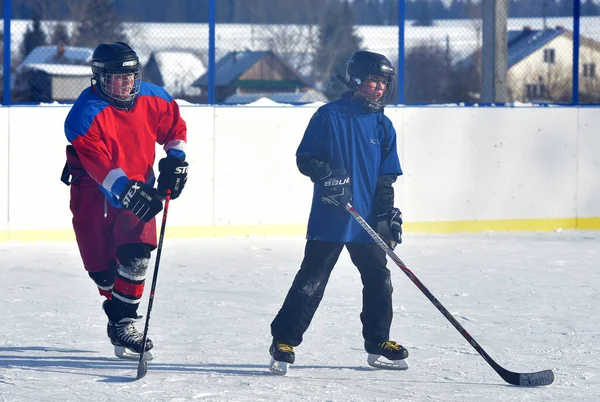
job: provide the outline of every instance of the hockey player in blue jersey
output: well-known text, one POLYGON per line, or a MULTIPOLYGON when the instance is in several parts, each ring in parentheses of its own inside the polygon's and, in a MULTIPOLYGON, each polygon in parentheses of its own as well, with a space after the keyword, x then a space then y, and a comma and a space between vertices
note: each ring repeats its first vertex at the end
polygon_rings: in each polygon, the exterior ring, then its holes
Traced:
POLYGON ((344 208, 349 202, 393 249, 402 239, 402 220, 400 211, 394 207, 394 190, 392 185, 402 173, 397 152, 396 135, 393 125, 383 111, 394 90, 394 70, 390 61, 382 55, 366 51, 356 51, 347 63, 345 83, 352 90, 343 94, 341 98, 319 108, 310 121, 296 154, 298 169, 315 183, 304 258, 281 309, 271 324, 273 340, 269 350, 272 357, 270 371, 279 374, 286 374, 288 365, 295 361, 294 347, 299 345, 322 299, 328 280, 342 250, 346 247, 354 264, 359 270, 363 286, 363 307, 360 317, 362 322, 364 343, 370 365, 381 368, 402 369, 408 368, 404 360, 408 355, 407 349, 389 338, 392 315, 392 286, 385 253, 344 208))

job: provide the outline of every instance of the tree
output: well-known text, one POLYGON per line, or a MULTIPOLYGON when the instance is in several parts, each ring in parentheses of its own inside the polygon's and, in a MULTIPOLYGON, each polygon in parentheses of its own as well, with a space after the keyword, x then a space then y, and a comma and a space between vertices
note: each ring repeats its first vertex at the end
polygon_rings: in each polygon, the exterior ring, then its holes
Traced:
MULTIPOLYGON (((414 19, 413 26, 434 26, 433 18, 433 14, 432 5, 429 0, 422 0, 420 1, 415 1, 407 3, 407 8, 412 3, 414 11, 414 19)), ((408 9, 407 12, 408 15, 408 9)))
POLYGON ((592 0, 586 0, 581 6, 581 15, 584 16, 595 16, 600 14, 600 6, 597 4, 592 0))
POLYGON ((125 41, 127 40, 121 20, 117 12, 115 11, 114 0, 87 0, 82 4, 81 13, 75 14, 77 17, 77 33, 73 41, 75 45, 90 47, 95 47, 100 43, 105 43, 117 41, 125 41))
POLYGON ((46 35, 43 31, 41 27, 41 20, 40 15, 36 12, 34 12, 33 17, 33 22, 32 27, 28 27, 24 35, 20 50, 23 58, 24 58, 36 47, 41 46, 46 44, 46 35))
POLYGON ((445 95, 449 72, 447 60, 444 49, 440 46, 434 43, 424 42, 418 46, 411 48, 406 52, 405 61, 405 91, 406 103, 443 103, 447 101, 445 95))
POLYGON ((319 28, 318 43, 313 62, 313 79, 322 85, 322 90, 329 99, 335 99, 344 92, 345 86, 337 78, 337 74, 344 76, 347 61, 355 51, 360 49, 362 39, 356 34, 354 26, 354 16, 348 0, 341 2, 334 0, 328 2, 322 21, 319 28))
POLYGON ((49 44, 56 44, 54 45, 63 44, 69 44, 71 39, 66 25, 60 21, 59 23, 55 24, 53 30, 49 44))

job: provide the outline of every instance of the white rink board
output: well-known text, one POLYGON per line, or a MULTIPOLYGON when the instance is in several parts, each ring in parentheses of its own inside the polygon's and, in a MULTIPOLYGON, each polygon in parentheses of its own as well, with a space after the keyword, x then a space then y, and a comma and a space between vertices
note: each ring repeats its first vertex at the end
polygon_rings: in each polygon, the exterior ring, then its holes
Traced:
POLYGON ((579 216, 600 216, 600 210, 600 110, 596 108, 583 108, 579 110, 578 130, 579 134, 579 145, 577 161, 578 163, 577 200, 577 212, 579 216))
POLYGON ((0 197, 0 240, 6 240, 6 233, 8 229, 8 223, 7 219, 8 215, 8 195, 6 191, 8 187, 8 166, 9 162, 8 159, 9 125, 9 109, 4 107, 0 107, 0 194, 3 194, 0 197))
POLYGON ((9 230, 45 230, 70 227, 72 218, 69 207, 69 188, 59 180, 66 161, 66 152, 65 148, 68 143, 64 133, 64 122, 70 108, 65 106, 58 107, 10 107, 10 159, 8 192, 10 209, 9 230))
POLYGON ((577 141, 577 108, 534 108, 513 109, 491 108, 417 108, 405 110, 405 133, 404 165, 406 173, 405 182, 404 211, 410 211, 410 219, 417 221, 439 220, 444 221, 466 220, 521 219, 574 217, 576 213, 577 141))
MULTIPOLYGON (((399 154, 405 175, 395 183, 397 205, 402 208, 406 223, 423 222, 600 218, 600 187, 598 154, 600 138, 596 128, 600 117, 600 108, 547 107, 497 108, 459 108, 455 107, 391 108, 385 110, 397 129, 399 154)), ((235 228, 301 227, 307 223, 313 183, 298 172, 295 163, 295 153, 308 121, 318 107, 263 106, 213 107, 182 104, 181 113, 188 126, 190 176, 183 196, 171 204, 169 227, 182 230, 181 236, 226 234, 235 228)), ((69 191, 58 179, 64 165, 66 140, 63 127, 69 106, 53 107, 22 107, 0 108, 2 139, 0 153, 7 155, 6 147, 10 144, 10 168, 0 167, 0 186, 9 195, 0 202, 0 233, 11 231, 71 231, 71 215, 68 207, 69 191), (40 197, 23 197, 33 191, 33 182, 40 197), (6 140, 7 120, 10 138, 6 140)), ((165 154, 159 149, 157 160, 165 154)), ((278 228, 269 234, 278 234, 278 228)))
POLYGON ((296 166, 295 154, 304 132, 305 128, 314 112, 315 108, 270 108, 254 107, 240 108, 227 107, 216 109, 215 115, 216 127, 215 181, 215 225, 270 225, 300 223, 307 219, 310 207, 313 185, 309 179, 299 173, 296 166))

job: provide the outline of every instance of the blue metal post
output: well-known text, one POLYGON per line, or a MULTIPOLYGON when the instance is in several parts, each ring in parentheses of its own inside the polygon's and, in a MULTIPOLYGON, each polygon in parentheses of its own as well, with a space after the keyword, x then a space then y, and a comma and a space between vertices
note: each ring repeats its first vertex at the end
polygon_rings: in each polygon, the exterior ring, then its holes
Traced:
POLYGON ((209 33, 208 66, 208 102, 211 106, 215 104, 215 58, 215 36, 216 14, 216 0, 209 0, 209 33))
POLYGON ((10 50, 11 38, 11 25, 12 13, 11 6, 12 0, 4 0, 4 9, 3 7, 4 16, 3 33, 4 37, 3 44, 3 82, 2 105, 10 105, 10 77, 11 73, 10 69, 11 61, 11 54, 10 50))
POLYGON ((404 83, 405 76, 404 72, 405 66, 405 0, 398 0, 398 63, 397 84, 398 104, 405 104, 405 81, 404 83))
POLYGON ((572 105, 579 105, 579 60, 580 38, 580 18, 581 0, 574 0, 573 14, 573 46, 572 87, 572 105))

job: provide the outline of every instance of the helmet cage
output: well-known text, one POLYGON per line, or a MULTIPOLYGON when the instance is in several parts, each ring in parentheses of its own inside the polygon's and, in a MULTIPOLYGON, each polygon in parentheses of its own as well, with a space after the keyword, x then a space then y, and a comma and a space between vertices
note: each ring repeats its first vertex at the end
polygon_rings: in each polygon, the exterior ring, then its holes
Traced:
POLYGON ((136 95, 140 92, 141 84, 141 72, 139 69, 133 72, 109 73, 101 73, 99 79, 97 79, 102 96, 110 103, 119 108, 126 108, 132 105, 136 95), (131 80, 131 75, 133 75, 131 90, 127 90, 127 81, 131 80))
POLYGON ((141 71, 139 65, 139 59, 135 53, 131 49, 131 53, 115 58, 115 59, 100 57, 92 61, 92 68, 93 78, 96 82, 101 96, 108 102, 114 106, 121 109, 125 109, 132 105, 136 96, 140 92, 141 86, 141 71))
POLYGON ((375 112, 381 111, 389 102, 395 90, 394 68, 392 66, 390 61, 382 55, 365 51, 357 51, 347 63, 346 74, 346 80, 349 86, 355 93, 355 99, 368 109, 375 112), (381 97, 377 99, 374 93, 365 92, 360 87, 367 79, 379 83, 385 84, 385 89, 381 97))
POLYGON ((377 74, 368 74, 362 77, 354 76, 349 77, 349 81, 358 99, 362 104, 365 107, 375 112, 381 111, 389 102, 395 89, 395 81, 393 76, 384 76, 379 73, 377 74), (382 95, 377 100, 375 90, 369 92, 365 91, 360 87, 362 83, 369 80, 375 82, 379 86, 380 82, 386 87, 382 95))

